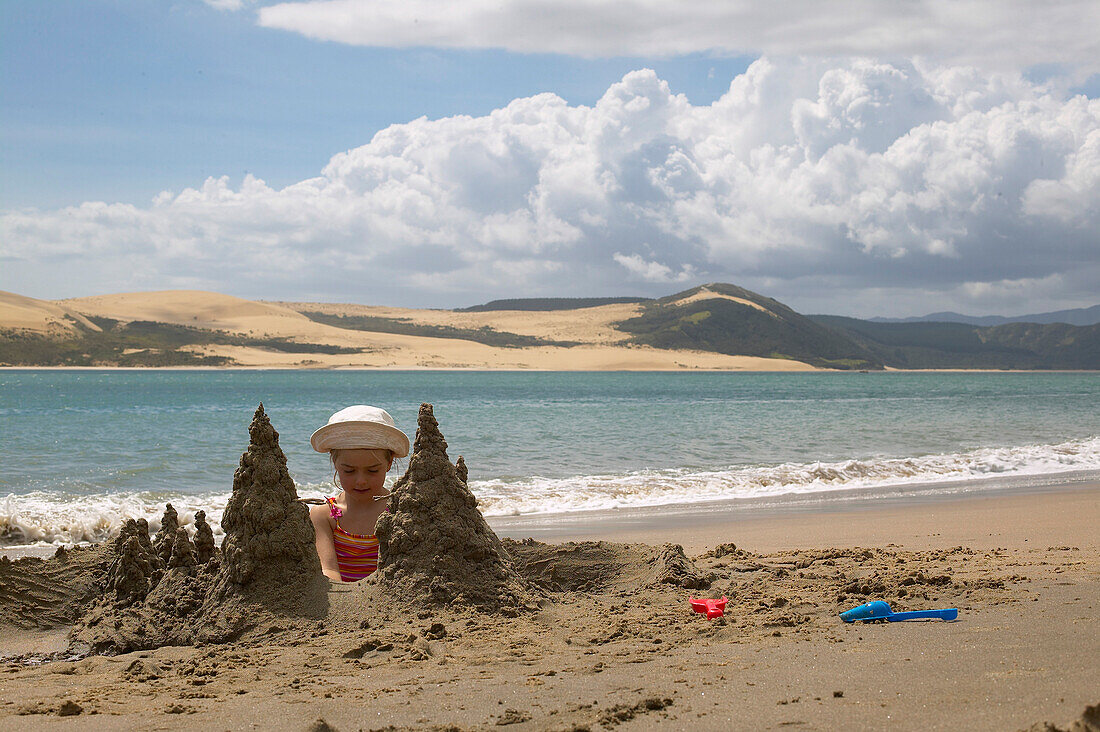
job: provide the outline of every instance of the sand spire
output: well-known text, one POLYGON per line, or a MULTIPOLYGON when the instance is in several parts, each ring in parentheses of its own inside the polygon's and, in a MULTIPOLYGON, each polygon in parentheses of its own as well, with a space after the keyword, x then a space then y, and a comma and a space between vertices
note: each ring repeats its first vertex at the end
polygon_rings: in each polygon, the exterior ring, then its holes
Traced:
POLYGON ((73 637, 98 650, 125 651, 174 644, 223 641, 237 637, 268 611, 311 617, 323 616, 327 608, 328 581, 322 574, 307 509, 298 501, 294 484, 287 471, 285 457, 278 445, 278 436, 260 405, 250 425, 250 445, 242 456, 222 522, 226 532, 221 555, 216 550, 204 512, 197 512, 195 543, 179 524, 174 510, 169 504, 155 545, 149 541, 147 522, 127 522, 114 548, 115 556, 106 578, 106 589, 114 591, 90 610, 74 628, 73 637))
POLYGON ((127 606, 143 601, 164 573, 165 565, 150 541, 148 524, 145 519, 127 519, 113 545, 115 557, 109 568, 105 582, 106 588, 115 591, 115 604, 120 607, 127 606))
POLYGON ((278 435, 260 404, 249 427, 250 443, 234 475, 233 492, 226 506, 222 521, 225 537, 222 545, 223 571, 230 581, 239 585, 272 583, 287 588, 323 576, 315 546, 315 536, 306 507, 298 501, 294 483, 288 472, 285 456, 278 443, 278 435))
POLYGON ((388 511, 379 518, 376 529, 380 544, 379 581, 405 599, 421 602, 466 604, 489 610, 520 607, 533 599, 528 588, 514 569, 506 551, 477 508, 477 500, 466 485, 464 461, 461 472, 449 461, 446 442, 439 429, 431 404, 421 404, 416 435, 408 470, 393 486, 388 511))
POLYGON ((170 559, 168 563, 169 570, 182 567, 193 567, 198 564, 193 545, 185 529, 181 527, 177 529, 170 559))
POLYGON ((205 564, 216 555, 216 545, 213 536, 212 530, 206 520, 206 513, 202 509, 196 512, 194 519, 196 530, 194 540, 196 558, 199 564, 205 564))
POLYGON ((169 562, 178 527, 179 529, 178 515, 172 504, 167 503, 161 521, 161 527, 152 541, 153 545, 164 564, 169 562))
POLYGON ((145 552, 142 547, 138 538, 131 535, 122 546, 116 563, 108 580, 108 587, 115 592, 115 605, 121 607, 127 606, 143 601, 149 593, 153 585, 158 558, 145 552))

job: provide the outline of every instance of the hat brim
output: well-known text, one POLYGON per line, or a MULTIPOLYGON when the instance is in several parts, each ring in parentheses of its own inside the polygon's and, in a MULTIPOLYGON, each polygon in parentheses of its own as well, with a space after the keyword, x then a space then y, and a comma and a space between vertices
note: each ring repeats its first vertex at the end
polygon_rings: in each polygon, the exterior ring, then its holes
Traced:
POLYGON ((312 434, 310 441, 313 449, 318 452, 328 452, 334 449, 386 449, 391 451, 395 457, 406 457, 409 451, 409 438, 397 428, 371 421, 345 421, 325 425, 312 434))

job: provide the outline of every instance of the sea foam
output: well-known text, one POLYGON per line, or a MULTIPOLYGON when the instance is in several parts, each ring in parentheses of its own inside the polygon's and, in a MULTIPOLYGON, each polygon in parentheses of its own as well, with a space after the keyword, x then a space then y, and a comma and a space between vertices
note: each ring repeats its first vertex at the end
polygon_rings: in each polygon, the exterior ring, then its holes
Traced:
POLYGON ((639 471, 626 474, 470 482, 485 516, 525 515, 774 497, 792 494, 828 493, 859 489, 985 480, 1004 477, 1046 476, 1083 471, 1100 471, 1100 436, 1055 444, 979 449, 961 453, 900 458, 886 457, 847 460, 836 462, 787 463, 775 465, 735 466, 722 470, 700 471, 677 470, 639 471))
MULTIPOLYGON (((886 456, 830 462, 787 463, 771 465, 736 465, 720 470, 644 470, 615 474, 566 477, 476 480, 477 465, 472 465, 469 485, 485 517, 531 515, 773 497, 794 494, 820 494, 824 501, 855 489, 904 487, 965 482, 977 486, 999 478, 1054 477, 1062 473, 1100 472, 1100 436, 1057 443, 980 449, 965 452, 900 458, 886 456)), ((116 536, 126 518, 145 518, 156 532, 167 501, 172 503, 179 515, 180 525, 193 533, 195 512, 204 508, 216 540, 223 536, 220 520, 230 493, 193 494, 153 492, 76 495, 59 495, 37 491, 0 498, 0 546, 55 545, 102 541, 116 536)), ((316 499, 333 493, 332 483, 299 483, 296 487, 299 496, 316 499)))

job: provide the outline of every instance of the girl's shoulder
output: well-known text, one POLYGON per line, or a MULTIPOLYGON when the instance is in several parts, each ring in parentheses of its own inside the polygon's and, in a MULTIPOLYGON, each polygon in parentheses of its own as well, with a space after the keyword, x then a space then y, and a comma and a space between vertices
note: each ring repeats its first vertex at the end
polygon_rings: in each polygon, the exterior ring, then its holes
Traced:
POLYGON ((333 497, 326 497, 326 502, 322 504, 316 504, 311 506, 309 512, 311 520, 316 524, 319 521, 324 521, 330 525, 334 525, 342 513, 341 509, 337 506, 333 497))
POLYGON ((332 497, 326 497, 326 502, 325 506, 334 520, 338 519, 343 515, 345 508, 341 506, 338 500, 340 496, 332 497))

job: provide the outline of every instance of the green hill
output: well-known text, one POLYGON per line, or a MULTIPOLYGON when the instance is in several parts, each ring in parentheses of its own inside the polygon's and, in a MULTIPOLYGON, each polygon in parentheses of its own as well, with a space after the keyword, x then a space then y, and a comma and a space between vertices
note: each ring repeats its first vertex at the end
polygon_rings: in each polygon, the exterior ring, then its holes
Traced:
POLYGON ((0 366, 111 366, 134 367, 201 366, 229 366, 234 362, 226 357, 200 355, 180 347, 193 345, 214 344, 239 345, 295 354, 336 353, 357 353, 358 349, 292 342, 285 338, 252 338, 215 331, 157 322, 135 321, 124 323, 108 318, 88 316, 102 330, 92 331, 73 321, 77 331, 71 336, 57 337, 27 333, 9 329, 0 329, 0 366))
POLYGON ((408 319, 383 317, 330 314, 318 311, 302 309, 299 312, 314 321, 340 328, 373 332, 380 332, 436 338, 448 338, 469 340, 495 347, 512 348, 543 346, 569 347, 579 345, 577 342, 546 339, 501 331, 484 326, 476 329, 412 323, 408 319))
POLYGON ((795 359, 823 368, 846 369, 882 369, 883 363, 849 336, 806 318, 777 301, 733 285, 714 282, 644 304, 642 315, 616 324, 618 329, 632 335, 632 342, 664 349, 692 349, 726 354, 795 359))
POLYGON ((1012 323, 987 327, 946 322, 882 323, 837 316, 815 315, 810 317, 813 321, 845 333, 880 360, 891 367, 920 369, 935 368, 1044 369, 1100 369, 1100 325, 1076 326, 1065 324, 1012 323))

